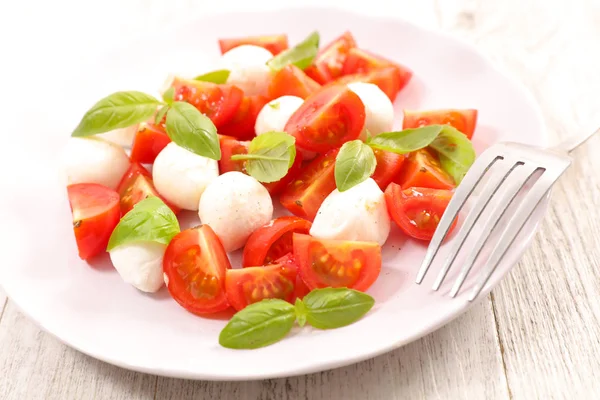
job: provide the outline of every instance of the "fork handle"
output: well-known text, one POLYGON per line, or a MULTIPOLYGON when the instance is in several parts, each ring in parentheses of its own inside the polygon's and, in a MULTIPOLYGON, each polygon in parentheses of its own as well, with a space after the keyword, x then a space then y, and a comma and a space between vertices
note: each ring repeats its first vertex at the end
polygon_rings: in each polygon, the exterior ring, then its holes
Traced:
POLYGON ((593 136, 600 132, 600 128, 598 128, 594 131, 590 132, 584 134, 572 136, 568 138, 562 142, 556 147, 561 150, 565 151, 569 153, 571 152, 583 144, 593 136))

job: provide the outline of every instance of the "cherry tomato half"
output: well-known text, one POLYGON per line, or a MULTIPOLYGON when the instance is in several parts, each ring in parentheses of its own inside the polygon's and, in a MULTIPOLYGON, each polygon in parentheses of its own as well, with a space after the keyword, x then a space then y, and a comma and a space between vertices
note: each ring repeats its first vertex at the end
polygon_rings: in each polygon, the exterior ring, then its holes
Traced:
POLYGON ((228 300, 232 307, 239 311, 249 305, 265 299, 277 298, 290 302, 294 302, 295 290, 295 284, 297 277, 297 269, 283 264, 273 264, 271 265, 250 267, 241 269, 231 269, 226 271, 226 292, 228 300))
POLYGON ((120 218, 119 195, 116 191, 99 184, 89 183, 80 183, 67 186, 69 201, 73 217, 73 227, 80 259, 86 260, 105 251, 110 237, 120 218))
POLYGON ((241 105, 244 94, 242 90, 235 86, 224 84, 215 84, 210 82, 206 82, 193 80, 187 80, 176 77, 170 85, 175 89, 174 98, 177 101, 185 101, 191 104, 210 119, 218 129, 219 128, 229 122, 234 116, 241 105))
POLYGON ((280 201, 282 205, 292 213, 296 215, 311 221, 314 220, 319 208, 325 199, 336 187, 334 173, 335 159, 340 149, 333 149, 326 153, 319 156, 311 161, 302 169, 297 177, 291 182, 287 186, 280 196, 280 201))
POLYGON ((444 110, 414 111, 404 110, 403 129, 414 128, 430 125, 438 124, 442 125, 446 124, 452 126, 464 134, 471 140, 476 126, 478 111, 474 109, 446 109, 444 110))
POLYGON ((294 258, 299 266, 299 274, 309 289, 328 287, 343 287, 352 288, 356 290, 365 291, 372 285, 380 274, 381 266, 381 248, 376 242, 363 242, 319 239, 306 235, 295 233, 293 239, 294 258))
POLYGON ((372 176, 373 179, 377 184, 383 192, 387 187, 400 172, 407 156, 391 152, 375 149, 374 152, 377 161, 376 168, 372 176))
POLYGON ((158 155, 171 141, 165 130, 163 125, 157 125, 150 123, 141 123, 135 135, 130 157, 131 161, 146 164, 152 164, 158 155))
POLYGON ((246 267, 270 264, 292 251, 292 236, 294 232, 307 234, 312 226, 311 222, 305 219, 294 216, 285 216, 274 219, 266 225, 253 232, 248 239, 244 248, 242 265, 246 267))
POLYGON ((244 96, 241 105, 229 122, 220 127, 219 132, 220 134, 234 137, 243 140, 251 140, 255 135, 255 129, 254 129, 257 117, 262 108, 268 101, 267 97, 259 95, 253 96, 244 96))
POLYGON ((361 73, 367 73, 379 69, 392 66, 402 70, 407 69, 392 61, 359 48, 353 48, 349 50, 342 72, 342 75, 347 75, 361 73))
POLYGON ((332 83, 335 84, 345 84, 353 82, 362 82, 375 84, 394 102, 398 94, 409 82, 412 76, 412 72, 409 70, 396 67, 383 67, 383 68, 364 73, 360 73, 343 76, 332 83))
POLYGON ((286 125, 284 131, 295 137, 299 148, 316 152, 323 152, 340 146, 347 142, 358 138, 365 124, 365 107, 359 96, 354 93, 346 85, 334 85, 324 88, 307 98, 297 111, 291 116, 286 125))
POLYGON ((253 36, 237 38, 230 38, 218 39, 221 55, 236 47, 243 45, 253 45, 262 47, 268 50, 274 55, 276 55, 288 48, 288 40, 287 35, 284 34, 280 35, 275 35, 253 36))
POLYGON ((401 172, 394 181, 399 184, 405 189, 411 187, 423 187, 437 189, 453 189, 455 186, 453 178, 446 172, 442 168, 436 156, 429 149, 422 149, 409 154, 406 160, 401 172))
POLYGON ((275 99, 285 95, 290 95, 299 97, 305 99, 320 89, 321 85, 308 76, 300 69, 294 65, 290 64, 279 71, 273 76, 269 86, 268 92, 271 99, 275 99))
MULTIPOLYGON (((405 233, 414 238, 427 241, 431 240, 440 220, 452 197, 453 193, 447 190, 441 190, 425 188, 412 187, 404 190, 397 184, 391 183, 385 191, 386 204, 391 218, 400 228, 405 233)), ((453 230, 458 220, 455 220, 449 231, 449 233, 453 230)))
POLYGON ((349 51, 357 45, 355 40, 350 32, 345 32, 344 34, 320 50, 312 64, 305 71, 309 76, 320 84, 324 84, 332 81, 342 75, 342 70, 346 60, 349 51))
MULTIPOLYGON (((301 275, 297 273, 295 285, 295 290, 294 297, 301 299, 311 291, 306 285, 300 276, 301 275)), ((284 265, 291 269, 299 270, 292 253, 290 252, 274 262, 275 264, 284 265)))
POLYGON ((215 233, 208 225, 202 225, 181 232, 174 237, 167 247, 163 260, 163 269, 167 288, 172 297, 183 307, 194 314, 205 314, 218 312, 227 309, 229 305, 225 291, 226 270, 232 269, 227 254, 215 233))
POLYGON ((155 196, 160 198, 165 204, 171 208, 174 213, 178 213, 180 209, 168 203, 158 192, 154 186, 150 172, 140 164, 136 162, 132 162, 131 166, 122 179, 117 188, 120 198, 120 204, 121 214, 124 215, 132 209, 136 204, 150 196, 155 196))

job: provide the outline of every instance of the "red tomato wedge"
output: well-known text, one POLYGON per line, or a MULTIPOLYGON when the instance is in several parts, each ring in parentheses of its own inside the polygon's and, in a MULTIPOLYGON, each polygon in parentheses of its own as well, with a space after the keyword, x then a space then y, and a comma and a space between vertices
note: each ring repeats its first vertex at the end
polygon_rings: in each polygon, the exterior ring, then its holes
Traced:
POLYGON ((72 184, 67 187, 68 196, 73 218, 73 228, 80 258, 86 260, 100 253, 105 252, 110 237, 120 218, 119 195, 116 191, 99 184, 88 183, 72 184))
POLYGON ((183 307, 194 314, 205 314, 218 312, 227 309, 229 305, 225 291, 226 270, 232 269, 227 254, 215 233, 208 225, 202 225, 181 232, 175 236, 167 247, 163 260, 163 269, 167 288, 172 297, 183 307))
POLYGON ((260 301, 264 299, 270 299, 275 298, 284 300, 291 303, 294 299, 295 293, 295 284, 297 277, 297 269, 281 264, 274 264, 265 266, 257 266, 240 269, 231 269, 226 271, 226 292, 228 300, 232 307, 239 311, 249 305, 260 301))
POLYGON ((305 71, 311 78, 321 84, 327 83, 337 78, 342 75, 342 70, 349 51, 357 45, 355 40, 350 32, 345 32, 344 34, 320 50, 312 64, 305 71))
POLYGON ((152 164, 158 155, 171 141, 165 130, 163 125, 157 125, 150 123, 141 123, 135 136, 131 152, 130 158, 132 162, 136 162, 144 164, 152 164))
MULTIPOLYGON (((295 298, 299 298, 301 299, 311 291, 306 285, 298 273, 297 275, 295 285, 295 298)), ((291 269, 295 269, 298 270, 298 267, 293 256, 293 253, 289 253, 275 261, 275 264, 284 265, 291 269)))
POLYGON ((281 204, 292 213, 296 215, 311 221, 314 220, 319 208, 325 199, 336 187, 334 173, 335 159, 340 149, 333 149, 326 153, 321 155, 314 159, 300 171, 299 175, 290 183, 287 186, 280 197, 281 204))
MULTIPOLYGON (((430 241, 438 225, 440 220, 452 197, 453 193, 447 190, 439 190, 435 189, 412 187, 404 190, 398 185, 393 183, 388 186, 385 192, 386 203, 390 216, 403 232, 412 237, 421 240, 430 241)), ((449 231, 449 233, 453 230, 456 225, 457 221, 455 220, 449 231)))
POLYGON ((219 128, 219 134, 232 136, 241 140, 251 140, 255 135, 255 129, 254 129, 257 117, 262 108, 268 101, 267 97, 258 95, 254 96, 245 96, 239 108, 230 121, 219 128))
POLYGON ((328 287, 346 287, 365 292, 375 281, 380 273, 382 261, 381 256, 381 248, 376 242, 362 242, 318 239, 310 236, 296 233, 293 237, 294 258, 299 266, 299 274, 309 289, 314 289, 328 287))
POLYGON ((292 236, 294 232, 308 234, 313 223, 305 219, 294 216, 284 216, 275 219, 266 225, 253 232, 248 239, 244 248, 242 265, 245 267, 258 266, 272 263, 276 260, 284 256, 292 251, 292 236))
POLYGON ((193 80, 185 80, 176 76, 170 85, 175 89, 174 99, 177 101, 185 101, 191 104, 208 117, 209 117, 218 129, 230 121, 234 116, 240 107, 244 94, 242 90, 235 86, 224 84, 215 84, 210 82, 206 82, 193 80))
POLYGON ((340 78, 333 82, 335 84, 345 84, 353 82, 362 82, 375 84, 394 102, 398 94, 409 82, 412 76, 412 72, 406 69, 402 69, 395 67, 384 67, 370 72, 347 75, 340 78))
POLYGON ((150 196, 154 196, 158 197, 177 214, 180 209, 168 203, 156 190, 153 183, 150 172, 139 163, 133 162, 129 169, 123 177, 117 188, 120 198, 120 204, 121 214, 124 215, 132 209, 136 204, 150 196))
POLYGON ((405 189, 411 187, 423 187, 437 189, 453 189, 455 185, 453 178, 443 170, 436 156, 429 149, 422 149, 409 154, 406 160, 401 172, 394 181, 399 184, 405 189))
POLYGON ((416 111, 404 110, 403 129, 416 128, 424 126, 437 124, 444 125, 450 125, 466 135, 471 140, 476 126, 478 111, 474 109, 444 109, 442 110, 416 111))
MULTIPOLYGON (((231 156, 237 154, 247 154, 250 141, 240 141, 230 136, 220 135, 221 157, 219 161, 219 170, 221 174, 232 171, 236 171, 246 173, 245 160, 231 160, 231 156)), ((263 183, 271 195, 277 195, 298 175, 301 169, 303 158, 301 153, 297 152, 294 162, 284 177, 278 181, 269 183, 263 183)))
POLYGON ((320 89, 321 85, 308 76, 300 69, 294 65, 290 64, 279 71, 273 76, 268 89, 269 96, 271 99, 275 99, 285 95, 290 95, 299 97, 305 99, 320 89))
POLYGON ((230 38, 218 39, 221 55, 236 47, 243 45, 253 45, 262 47, 268 50, 274 55, 276 55, 285 50, 288 49, 288 40, 287 35, 283 34, 279 35, 272 35, 254 36, 235 38, 230 38))
POLYGON ((349 50, 342 72, 342 75, 347 75, 361 73, 366 73, 387 67, 395 67, 401 70, 407 70, 406 68, 397 63, 359 48, 353 48, 349 50))
POLYGON ((398 154, 381 150, 375 149, 374 152, 377 161, 376 168, 372 176, 374 180, 384 192, 386 188, 400 172, 406 158, 405 155, 398 154))
POLYGON ((324 152, 342 145, 346 142, 357 139, 362 131, 365 121, 365 107, 359 97, 346 86, 338 85, 333 85, 322 89, 309 97, 290 118, 285 127, 284 131, 295 137, 299 148, 316 152, 324 152))

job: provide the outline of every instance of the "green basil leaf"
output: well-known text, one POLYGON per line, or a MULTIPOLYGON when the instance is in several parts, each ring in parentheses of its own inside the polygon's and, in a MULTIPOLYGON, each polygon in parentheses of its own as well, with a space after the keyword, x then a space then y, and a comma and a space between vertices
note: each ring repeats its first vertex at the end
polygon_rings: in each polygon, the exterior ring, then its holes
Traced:
POLYGON ((442 126, 442 131, 430 145, 431 148, 436 151, 439 157, 442 168, 453 177, 458 186, 475 160, 476 154, 471 141, 462 133, 453 127, 448 125, 442 126))
POLYGON ((88 110, 78 125, 72 133, 72 136, 77 137, 89 136, 121 128, 125 128, 147 120, 155 114, 158 105, 162 103, 153 97, 144 93, 136 91, 123 91, 114 93, 97 102, 90 110, 88 110))
POLYGON ((268 132, 254 138, 250 143, 247 154, 232 155, 231 160, 247 160, 246 165, 246 170, 249 175, 261 182, 267 183, 277 181, 284 177, 293 163, 296 155, 295 138, 287 133, 281 132, 268 132))
POLYGON ((443 125, 433 125, 394 132, 383 133, 370 138, 367 142, 371 147, 382 150, 400 154, 404 154, 412 152, 428 146, 432 143, 443 129, 443 125))
POLYGON ((375 302, 371 296, 362 292, 351 289, 343 288, 325 288, 323 289, 316 289, 312 291, 303 298, 303 302, 306 310, 306 318, 309 324, 318 329, 330 329, 342 327, 350 324, 358 320, 372 308, 375 302))
POLYGON ((216 160, 221 158, 220 146, 216 128, 210 119, 198 111, 195 107, 188 103, 184 102, 174 102, 171 106, 167 113, 166 126, 166 131, 173 142, 182 147, 196 154, 216 160))
POLYGON ((295 46, 282 52, 267 62, 267 65, 274 71, 279 71, 289 64, 292 64, 303 70, 311 65, 318 52, 319 42, 319 33, 315 31, 312 33, 304 40, 295 46))
POLYGON ((110 251, 116 247, 129 243, 145 241, 157 242, 164 244, 168 244, 174 236, 180 232, 178 220, 172 210, 158 197, 152 196, 137 203, 132 210, 125 214, 112 233, 107 246, 107 251, 110 251))
POLYGON ((337 188, 341 192, 345 191, 355 186, 369 178, 375 170, 376 166, 376 158, 372 149, 366 144, 359 140, 355 140, 346 143, 342 146, 336 158, 335 167, 335 180, 337 188))
POLYGON ((218 70, 209 72, 195 77, 194 80, 200 81, 211 82, 217 84, 222 84, 226 83, 228 78, 230 74, 229 70, 224 69, 222 70, 218 70))
POLYGON ((235 314, 219 335, 219 343, 224 347, 234 349, 253 349, 270 345, 280 340, 286 336, 292 328, 296 317, 294 306, 280 299, 266 299, 250 305, 235 314))
POLYGON ((162 97, 165 103, 166 103, 169 105, 173 103, 175 94, 175 89, 174 87, 170 87, 163 93, 162 97))
POLYGON ((305 325, 307 316, 307 310, 303 302, 300 298, 296 298, 295 305, 296 320, 299 326, 302 327, 305 325))
POLYGON ((155 117, 155 123, 156 125, 160 124, 160 123, 168 111, 169 109, 169 105, 165 105, 158 111, 155 117))

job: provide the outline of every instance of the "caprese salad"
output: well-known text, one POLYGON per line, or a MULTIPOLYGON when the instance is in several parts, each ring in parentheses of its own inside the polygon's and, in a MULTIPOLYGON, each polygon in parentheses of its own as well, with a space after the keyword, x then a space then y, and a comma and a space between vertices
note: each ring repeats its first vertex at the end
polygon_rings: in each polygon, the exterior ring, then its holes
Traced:
POLYGON ((413 72, 396 62, 361 48, 349 31, 322 47, 316 31, 290 49, 286 35, 219 39, 222 58, 213 70, 194 77, 170 76, 160 91, 161 99, 138 91, 116 92, 99 101, 84 115, 65 148, 65 163, 74 232, 80 258, 86 261, 106 251, 123 280, 143 292, 157 292, 164 284, 175 301, 187 310, 200 316, 232 308, 238 311, 220 335, 220 344, 232 348, 253 348, 271 344, 285 336, 295 322, 327 330, 355 322, 373 306, 373 299, 365 293, 378 278, 382 263, 381 250, 389 236, 392 222, 411 238, 429 241, 456 187, 476 158, 471 142, 478 114, 475 109, 403 110, 402 130, 393 131, 395 98, 410 81, 413 72), (181 231, 176 215, 182 210, 197 212, 201 224, 181 231), (227 253, 243 250, 242 265, 232 265, 227 253), (274 202, 280 202, 290 215, 273 218, 274 202))

